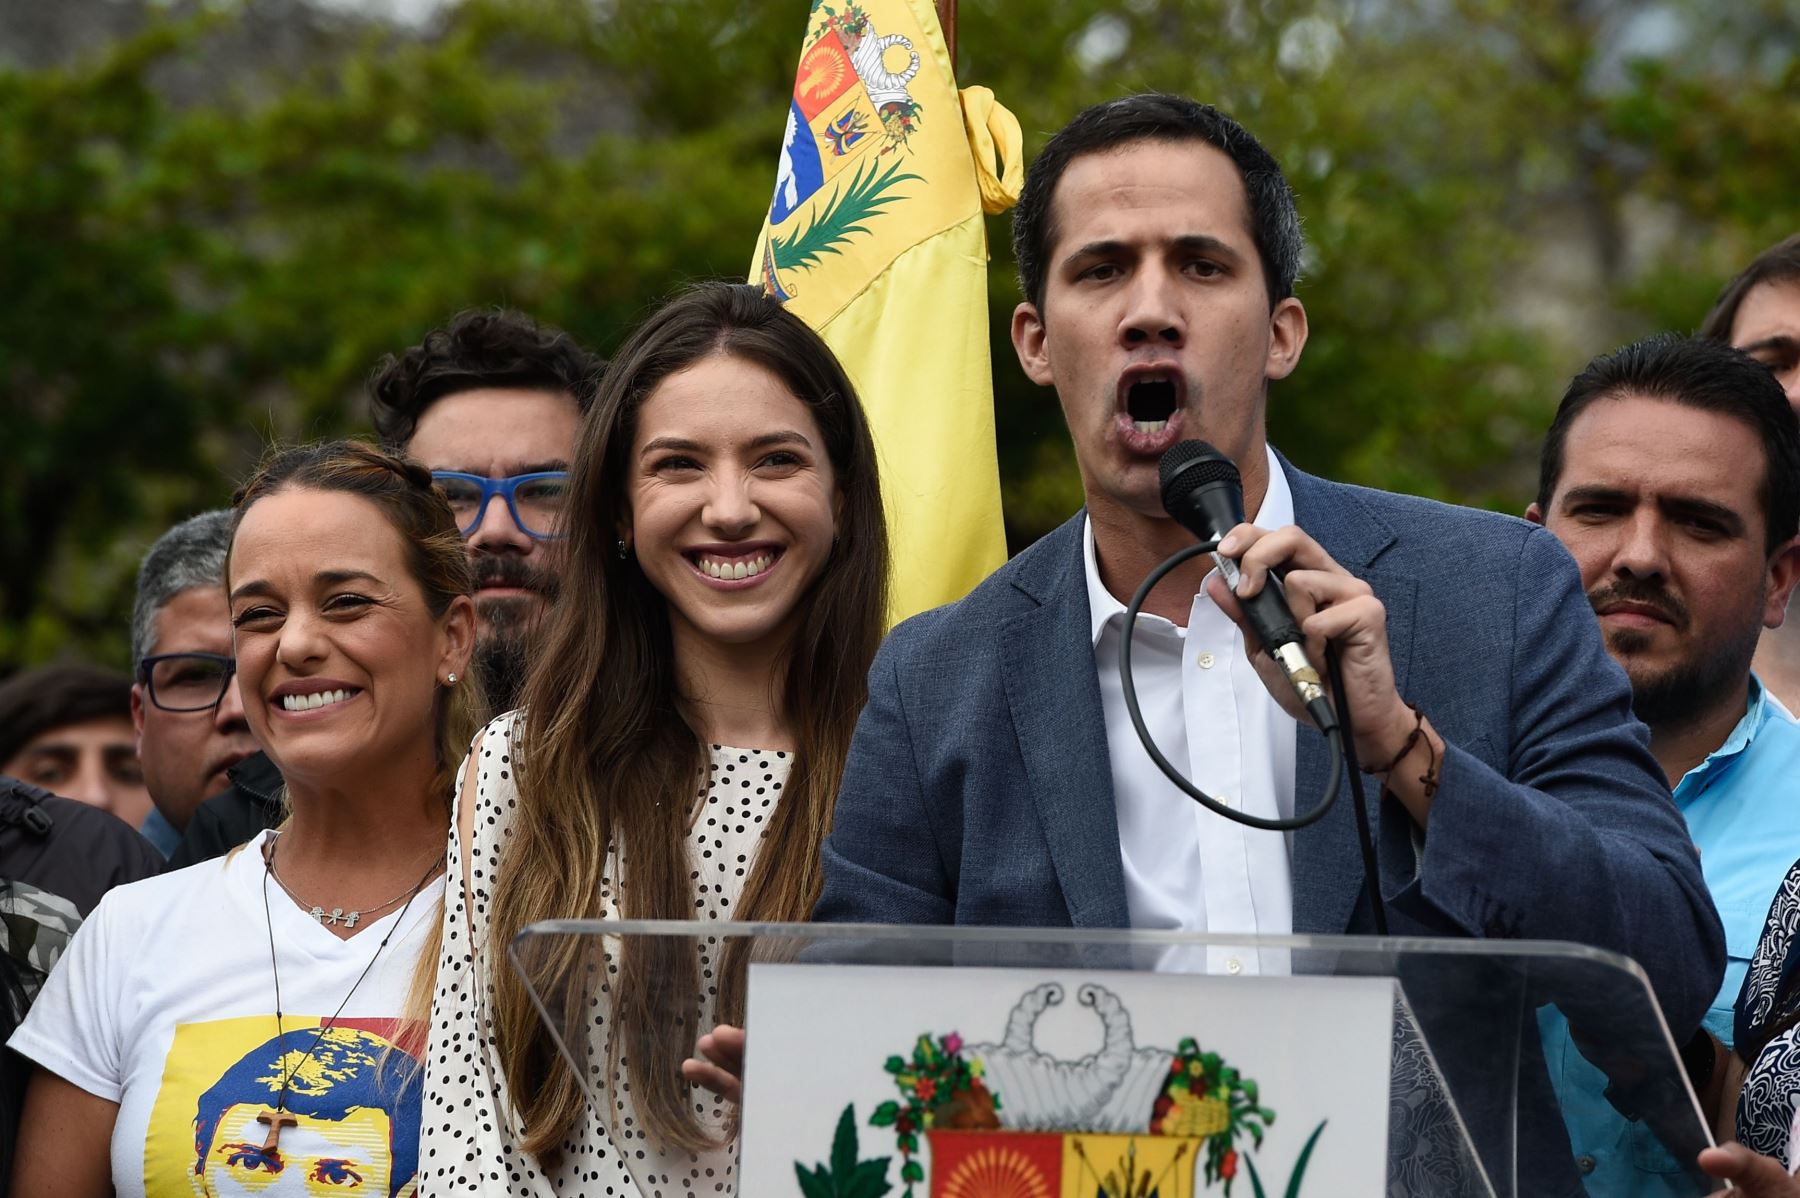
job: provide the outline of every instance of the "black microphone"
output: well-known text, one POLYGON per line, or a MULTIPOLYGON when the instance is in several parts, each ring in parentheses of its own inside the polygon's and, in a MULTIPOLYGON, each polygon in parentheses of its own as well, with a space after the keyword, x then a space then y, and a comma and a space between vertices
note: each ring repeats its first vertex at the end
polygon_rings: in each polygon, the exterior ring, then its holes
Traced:
MULTIPOLYGON (((1207 442, 1187 439, 1172 446, 1159 460, 1160 491, 1165 512, 1203 542, 1216 542, 1245 520, 1240 473, 1234 463, 1207 442)), ((1279 666, 1321 732, 1336 730, 1339 722, 1318 674, 1305 653, 1303 636, 1287 604, 1278 580, 1272 575, 1254 597, 1237 600, 1266 651, 1279 666)), ((1215 552, 1212 556, 1226 582, 1234 591, 1240 574, 1234 561, 1215 552)))

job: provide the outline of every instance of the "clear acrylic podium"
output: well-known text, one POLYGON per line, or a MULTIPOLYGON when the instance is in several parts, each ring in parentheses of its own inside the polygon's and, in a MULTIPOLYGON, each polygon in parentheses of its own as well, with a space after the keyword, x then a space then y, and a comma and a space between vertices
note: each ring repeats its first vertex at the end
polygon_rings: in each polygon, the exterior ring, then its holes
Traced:
POLYGON ((524 930, 510 947, 511 959, 599 1119, 631 1111, 629 1056, 679 1063, 701 1034, 699 995, 712 988, 746 1032, 739 1195, 891 1194, 895 1197, 1181 1198, 1217 1192, 1263 1198, 1358 1194, 1421 1198, 1562 1194, 1706 1196, 1719 1187, 1692 1163, 1711 1138, 1645 975, 1630 959, 1566 943, 1346 937, 1249 938, 1160 932, 628 921, 548 921, 524 930), (1539 1029, 1566 1020, 1566 1046, 1604 1075, 1604 1116, 1617 1122, 1623 1159, 1655 1157, 1651 1171, 1620 1174, 1575 1157, 1539 1029), (879 1162, 889 1189, 844 1179, 879 1162), (1360 1155, 1368 1167, 1353 1175, 1332 1162, 1360 1155), (757 1170, 771 1153, 794 1166, 757 1170), (1113 1171, 1099 1158, 1108 1151, 1128 1163, 1113 1171), (1336 1100, 1328 1119, 1304 1111, 1336 1100), (1068 1047, 1043 1047, 1052 1032, 1068 1047))

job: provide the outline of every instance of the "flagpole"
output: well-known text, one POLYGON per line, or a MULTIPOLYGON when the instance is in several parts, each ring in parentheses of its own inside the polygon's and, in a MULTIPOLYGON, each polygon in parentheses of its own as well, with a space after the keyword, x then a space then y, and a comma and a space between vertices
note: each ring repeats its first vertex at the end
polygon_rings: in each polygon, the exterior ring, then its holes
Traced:
POLYGON ((953 73, 956 65, 956 31, 958 0, 936 0, 936 7, 953 73))

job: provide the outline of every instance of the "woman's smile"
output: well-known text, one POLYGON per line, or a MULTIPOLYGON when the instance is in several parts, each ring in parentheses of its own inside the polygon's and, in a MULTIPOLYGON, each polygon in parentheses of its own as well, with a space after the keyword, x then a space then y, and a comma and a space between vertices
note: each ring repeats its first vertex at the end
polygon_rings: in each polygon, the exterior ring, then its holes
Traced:
POLYGON ((710 546, 686 551, 685 555, 702 581, 724 591, 743 590, 764 582, 781 559, 784 549, 777 545, 759 543, 745 546, 710 546))
POLYGON ((362 688, 329 679, 291 681, 278 687, 269 702, 280 714, 292 716, 308 716, 333 714, 364 693, 362 688))

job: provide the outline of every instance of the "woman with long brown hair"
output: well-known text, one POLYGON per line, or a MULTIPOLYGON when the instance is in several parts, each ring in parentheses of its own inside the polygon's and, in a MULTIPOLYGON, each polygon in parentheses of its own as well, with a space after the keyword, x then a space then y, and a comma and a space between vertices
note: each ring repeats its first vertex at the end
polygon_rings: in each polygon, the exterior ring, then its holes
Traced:
POLYGON ((492 722, 474 751, 459 803, 427 1070, 420 1192, 528 1195, 730 1191, 727 1111, 681 1078, 700 1029, 739 1013, 740 971, 707 950, 627 953, 609 982, 581 995, 602 1089, 619 1099, 594 1112, 506 959, 507 944, 526 925, 552 918, 805 920, 822 885, 819 853, 885 616, 889 556, 873 444, 853 388, 827 346, 798 319, 751 287, 711 283, 680 296, 649 318, 617 353, 582 429, 569 488, 564 594, 541 643, 520 711, 492 722), (650 1001, 650 986, 684 1001, 650 1001))

